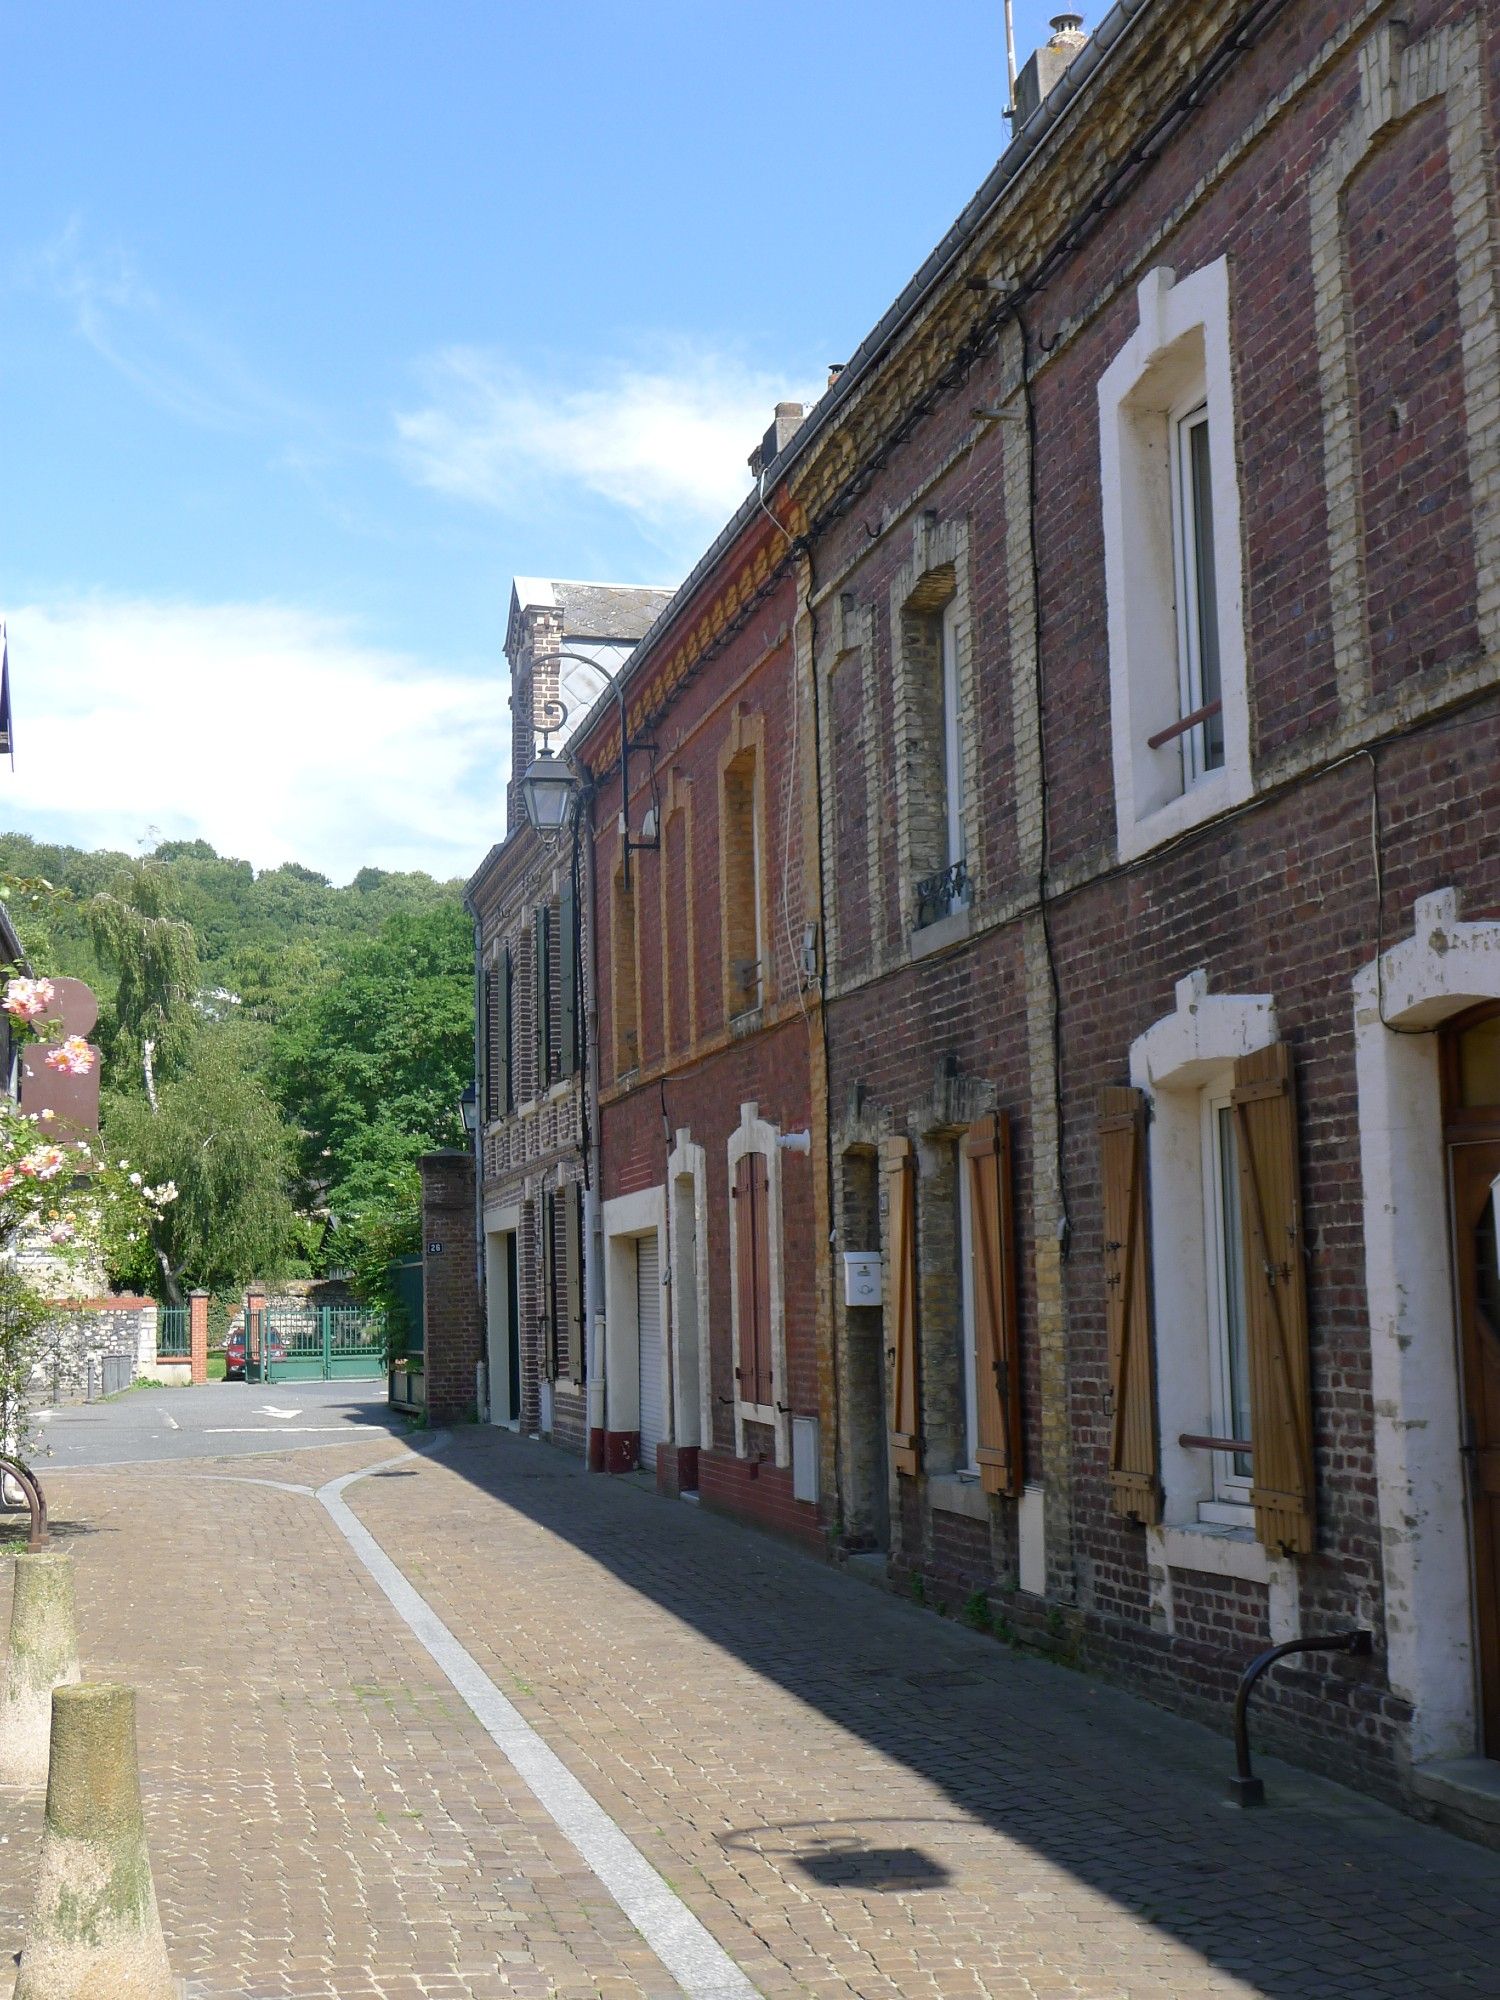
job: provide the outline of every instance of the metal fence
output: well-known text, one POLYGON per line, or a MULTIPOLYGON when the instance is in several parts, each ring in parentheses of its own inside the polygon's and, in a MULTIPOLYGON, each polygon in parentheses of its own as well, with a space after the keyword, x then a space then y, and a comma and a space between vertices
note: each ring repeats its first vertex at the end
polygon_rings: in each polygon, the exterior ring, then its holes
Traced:
POLYGON ((158 1308, 158 1322, 156 1350, 159 1357, 188 1359, 190 1352, 189 1307, 162 1306, 158 1308))
POLYGON ((358 1306, 271 1305, 265 1310, 263 1340, 263 1381, 377 1378, 385 1372, 385 1328, 383 1315, 358 1306))

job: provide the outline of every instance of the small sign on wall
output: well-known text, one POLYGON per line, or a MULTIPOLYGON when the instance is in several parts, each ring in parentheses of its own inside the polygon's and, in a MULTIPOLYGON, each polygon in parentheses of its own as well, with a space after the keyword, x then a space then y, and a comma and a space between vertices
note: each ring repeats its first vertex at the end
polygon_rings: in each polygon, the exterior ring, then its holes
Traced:
POLYGON ((878 1251, 846 1251, 843 1256, 844 1268, 844 1302, 846 1306, 879 1307, 882 1302, 881 1257, 878 1251))
POLYGON ((442 1253, 443 1249, 443 1244, 439 1241, 435 1241, 427 1243, 427 1255, 434 1256, 442 1253))

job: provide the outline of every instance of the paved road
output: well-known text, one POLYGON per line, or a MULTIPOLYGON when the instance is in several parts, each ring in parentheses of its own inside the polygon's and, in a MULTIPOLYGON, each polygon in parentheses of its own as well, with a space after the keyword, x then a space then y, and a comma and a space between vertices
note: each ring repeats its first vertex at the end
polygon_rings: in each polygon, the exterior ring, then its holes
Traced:
MULTIPOLYGON (((1224 1804, 1225 1741, 1077 1674, 1026 1658, 769 1540, 629 1482, 593 1479, 548 1446, 477 1428, 412 1445, 357 1429, 233 1466, 177 1459, 55 1476, 59 1544, 75 1552, 85 1672, 138 1687, 144 1796, 159 1895, 174 1967, 201 2000, 725 2000, 730 1992, 800 2000, 1500 2000, 1500 1858, 1267 1759, 1271 1805, 1241 1814, 1224 1804), (579 1833, 578 1786, 661 1893, 635 1926, 604 1841, 579 1833), (696 1980, 667 1972, 675 1908, 722 1960, 696 1980)), ((27 1905, 41 1801, 0 1794, 0 1996, 27 1905)))
POLYGON ((107 1402, 42 1410, 35 1459, 39 1470, 136 1464, 317 1447, 356 1440, 373 1429, 384 1435, 406 1436, 409 1426, 387 1408, 384 1380, 274 1384, 214 1383, 195 1389, 133 1389, 107 1402))

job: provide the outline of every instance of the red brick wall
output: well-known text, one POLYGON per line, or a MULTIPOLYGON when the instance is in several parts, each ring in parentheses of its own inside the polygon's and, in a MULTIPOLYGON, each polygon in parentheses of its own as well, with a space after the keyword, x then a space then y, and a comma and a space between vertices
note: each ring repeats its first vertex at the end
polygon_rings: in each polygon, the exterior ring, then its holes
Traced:
POLYGON ((473 1157, 467 1153, 443 1151, 421 1157, 425 1346, 425 1381, 427 1409, 433 1423, 471 1420, 477 1413, 476 1369, 483 1352, 476 1258, 473 1157))

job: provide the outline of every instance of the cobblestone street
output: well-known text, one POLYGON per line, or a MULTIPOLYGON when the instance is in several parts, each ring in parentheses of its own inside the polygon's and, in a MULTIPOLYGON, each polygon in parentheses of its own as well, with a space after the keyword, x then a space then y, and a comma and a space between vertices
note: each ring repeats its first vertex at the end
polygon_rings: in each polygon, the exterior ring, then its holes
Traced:
MULTIPOLYGON (((607 1489, 552 1449, 492 1431, 465 1431, 431 1457, 377 1436, 229 1465, 200 1460, 55 1476, 58 1541, 76 1556, 85 1674, 138 1687, 143 1780, 159 1897, 174 1965, 198 2000, 402 1996, 658 1996, 729 1989, 675 1980, 374 1582, 312 1489, 375 1465, 343 1498, 429 1607, 763 1995, 959 2000, 963 1996, 1500 1995, 1500 1859, 1319 1781, 1267 1764, 1272 1806, 1243 1815, 1223 1802, 1226 1743, 1083 1677, 1022 1657, 760 1537, 628 1482, 607 1489)), ((40 1801, 0 1796, 0 1994, 9 1990, 40 1827, 40 1801)))

